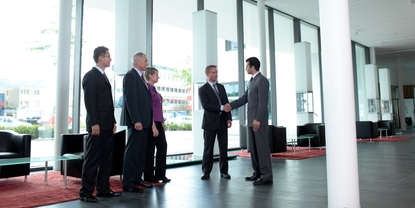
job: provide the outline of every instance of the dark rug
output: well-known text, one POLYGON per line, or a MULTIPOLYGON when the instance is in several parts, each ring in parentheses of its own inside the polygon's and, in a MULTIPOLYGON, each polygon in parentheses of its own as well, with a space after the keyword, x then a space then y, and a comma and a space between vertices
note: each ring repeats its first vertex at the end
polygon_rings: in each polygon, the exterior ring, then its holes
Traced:
MULTIPOLYGON (((272 153, 271 155, 272 159, 293 160, 299 160, 316 157, 326 155, 326 151, 323 147, 321 150, 318 148, 313 148, 309 151, 307 147, 301 147, 300 149, 296 148, 295 155, 291 146, 287 146, 287 150, 286 152, 276 153, 272 153)), ((246 150, 241 150, 243 151, 239 151, 229 152, 229 154, 235 154, 241 157, 250 157, 250 153, 246 150)))
POLYGON ((389 137, 385 137, 379 138, 380 137, 370 139, 370 138, 361 139, 357 139, 357 142, 395 142, 399 141, 406 140, 413 138, 412 136, 393 136, 389 137))
MULTIPOLYGON (((63 189, 63 176, 61 176, 59 171, 55 171, 51 172, 48 172, 48 184, 44 184, 44 173, 37 173, 28 176, 27 182, 24 182, 24 177, 16 177, 4 179, 0 179, 0 193, 1 197, 0 208, 9 208, 32 207, 53 204, 68 201, 79 199, 79 190, 81 186, 81 181, 79 178, 67 177, 67 188, 63 189)), ((120 192, 122 191, 122 182, 119 176, 114 176, 110 178, 111 189, 120 192)), ((155 183, 154 186, 163 185, 162 183, 155 183)))

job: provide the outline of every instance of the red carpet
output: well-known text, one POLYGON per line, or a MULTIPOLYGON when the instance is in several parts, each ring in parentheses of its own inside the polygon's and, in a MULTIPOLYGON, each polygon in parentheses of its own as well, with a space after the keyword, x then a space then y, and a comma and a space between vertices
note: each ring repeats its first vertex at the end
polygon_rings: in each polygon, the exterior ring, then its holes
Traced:
MULTIPOLYGON (((60 175, 60 172, 55 171, 48 172, 48 184, 44 184, 44 173, 38 173, 28 176, 27 182, 24 182, 24 177, 16 177, 4 179, 0 179, 0 208, 8 208, 33 207, 43 205, 53 204, 68 201, 79 199, 79 190, 81 186, 81 181, 79 178, 67 177, 67 189, 63 189, 63 176, 60 175)), ((110 178, 111 188, 115 191, 122 191, 122 183, 118 175, 110 178)), ((161 183, 152 185, 162 185, 161 183)))
POLYGON ((409 139, 414 138, 411 136, 394 136, 390 137, 387 138, 385 137, 379 138, 372 138, 372 140, 370 141, 370 139, 357 139, 357 142, 391 142, 395 142, 409 139))
MULTIPOLYGON (((316 157, 326 155, 326 151, 323 147, 321 150, 318 148, 313 148, 309 151, 307 147, 301 147, 301 149, 296 148, 296 152, 294 155, 294 151, 293 151, 291 146, 287 146, 287 152, 277 153, 272 153, 271 155, 272 159, 293 160, 299 160, 316 157)), ((229 154, 236 154, 241 157, 250 157, 250 153, 245 150, 241 151, 229 152, 229 154)))

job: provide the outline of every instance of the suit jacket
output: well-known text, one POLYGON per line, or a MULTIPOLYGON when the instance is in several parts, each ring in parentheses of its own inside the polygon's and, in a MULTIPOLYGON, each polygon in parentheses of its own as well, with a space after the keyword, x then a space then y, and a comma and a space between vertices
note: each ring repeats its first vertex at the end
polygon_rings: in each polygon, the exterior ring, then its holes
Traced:
POLYGON ((233 110, 240 107, 247 103, 248 103, 248 126, 252 128, 252 123, 254 119, 264 124, 268 125, 268 102, 269 82, 267 78, 260 73, 258 73, 255 77, 250 83, 248 88, 244 95, 230 104, 233 110))
POLYGON ((112 130, 116 122, 114 114, 114 110, 111 86, 106 80, 104 76, 97 68, 94 67, 84 75, 82 82, 84 93, 84 99, 85 107, 87 112, 86 119, 87 131, 90 132, 92 131, 91 127, 97 124, 100 126, 100 130, 112 130))
MULTIPOLYGON (((204 112, 202 124, 202 129, 209 130, 216 130, 220 127, 219 124, 221 114, 219 102, 215 92, 209 83, 206 84, 199 88, 199 97, 201 104, 204 109, 204 112)), ((222 105, 229 103, 226 91, 222 84, 217 83, 217 86, 221 100, 222 105)), ((232 120, 231 113, 222 112, 225 116, 227 120, 232 120)))
POLYGON ((133 68, 126 73, 123 80, 123 102, 121 116, 120 124, 123 126, 127 126, 132 127, 136 122, 141 122, 144 128, 149 128, 152 124, 152 109, 151 94, 146 85, 146 84, 139 75, 137 71, 133 68))

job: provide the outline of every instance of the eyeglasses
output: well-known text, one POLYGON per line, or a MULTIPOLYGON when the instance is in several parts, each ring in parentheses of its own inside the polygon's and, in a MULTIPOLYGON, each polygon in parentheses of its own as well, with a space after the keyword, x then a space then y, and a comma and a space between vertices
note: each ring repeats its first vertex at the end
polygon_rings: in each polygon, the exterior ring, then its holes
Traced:
POLYGON ((111 59, 111 56, 104 56, 102 57, 107 57, 111 59))

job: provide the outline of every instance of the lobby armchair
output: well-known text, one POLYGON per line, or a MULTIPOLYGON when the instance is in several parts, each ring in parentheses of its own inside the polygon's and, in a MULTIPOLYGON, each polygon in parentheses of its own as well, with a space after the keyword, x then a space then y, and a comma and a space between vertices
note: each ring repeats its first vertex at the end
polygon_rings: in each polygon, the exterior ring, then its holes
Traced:
POLYGON ((378 124, 377 122, 367 121, 356 121, 356 134, 357 138, 361 139, 362 138, 367 138, 371 139, 372 138, 377 138, 379 135, 378 128, 378 124))
MULTIPOLYGON (((0 159, 22 158, 26 157, 30 157, 31 145, 31 135, 25 134, 19 134, 13 131, 9 130, 0 130, 0 159)), ((0 178, 4 178, 20 176, 25 176, 30 174, 30 163, 26 164, 10 165, 0 167, 0 178)))
POLYGON ((281 126, 277 126, 269 125, 267 130, 268 136, 268 140, 270 148, 270 152, 273 153, 286 152, 287 150, 286 128, 281 126))
POLYGON ((388 128, 387 133, 388 136, 396 135, 395 125, 395 121, 393 120, 381 120, 377 122, 379 128, 380 127, 384 127, 388 128))
MULTIPOLYGON (((325 146, 325 127, 323 123, 308 123, 301 126, 297 126, 297 137, 303 136, 305 135, 309 136, 313 136, 310 140, 310 146, 313 147, 320 147, 325 146)), ((308 140, 298 140, 297 142, 298 146, 305 147, 309 147, 308 140)))
MULTIPOLYGON (((61 139, 62 137, 61 154, 62 156, 66 156, 77 157, 79 160, 67 160, 67 175, 74 177, 81 178, 83 161, 84 159, 84 151, 86 144, 86 134, 62 134, 61 139)), ((123 166, 125 145, 126 135, 126 130, 118 131, 114 136, 114 145, 112 167, 110 175, 118 175, 122 176, 123 172, 123 166)), ((61 168, 61 175, 65 174, 61 168)))

